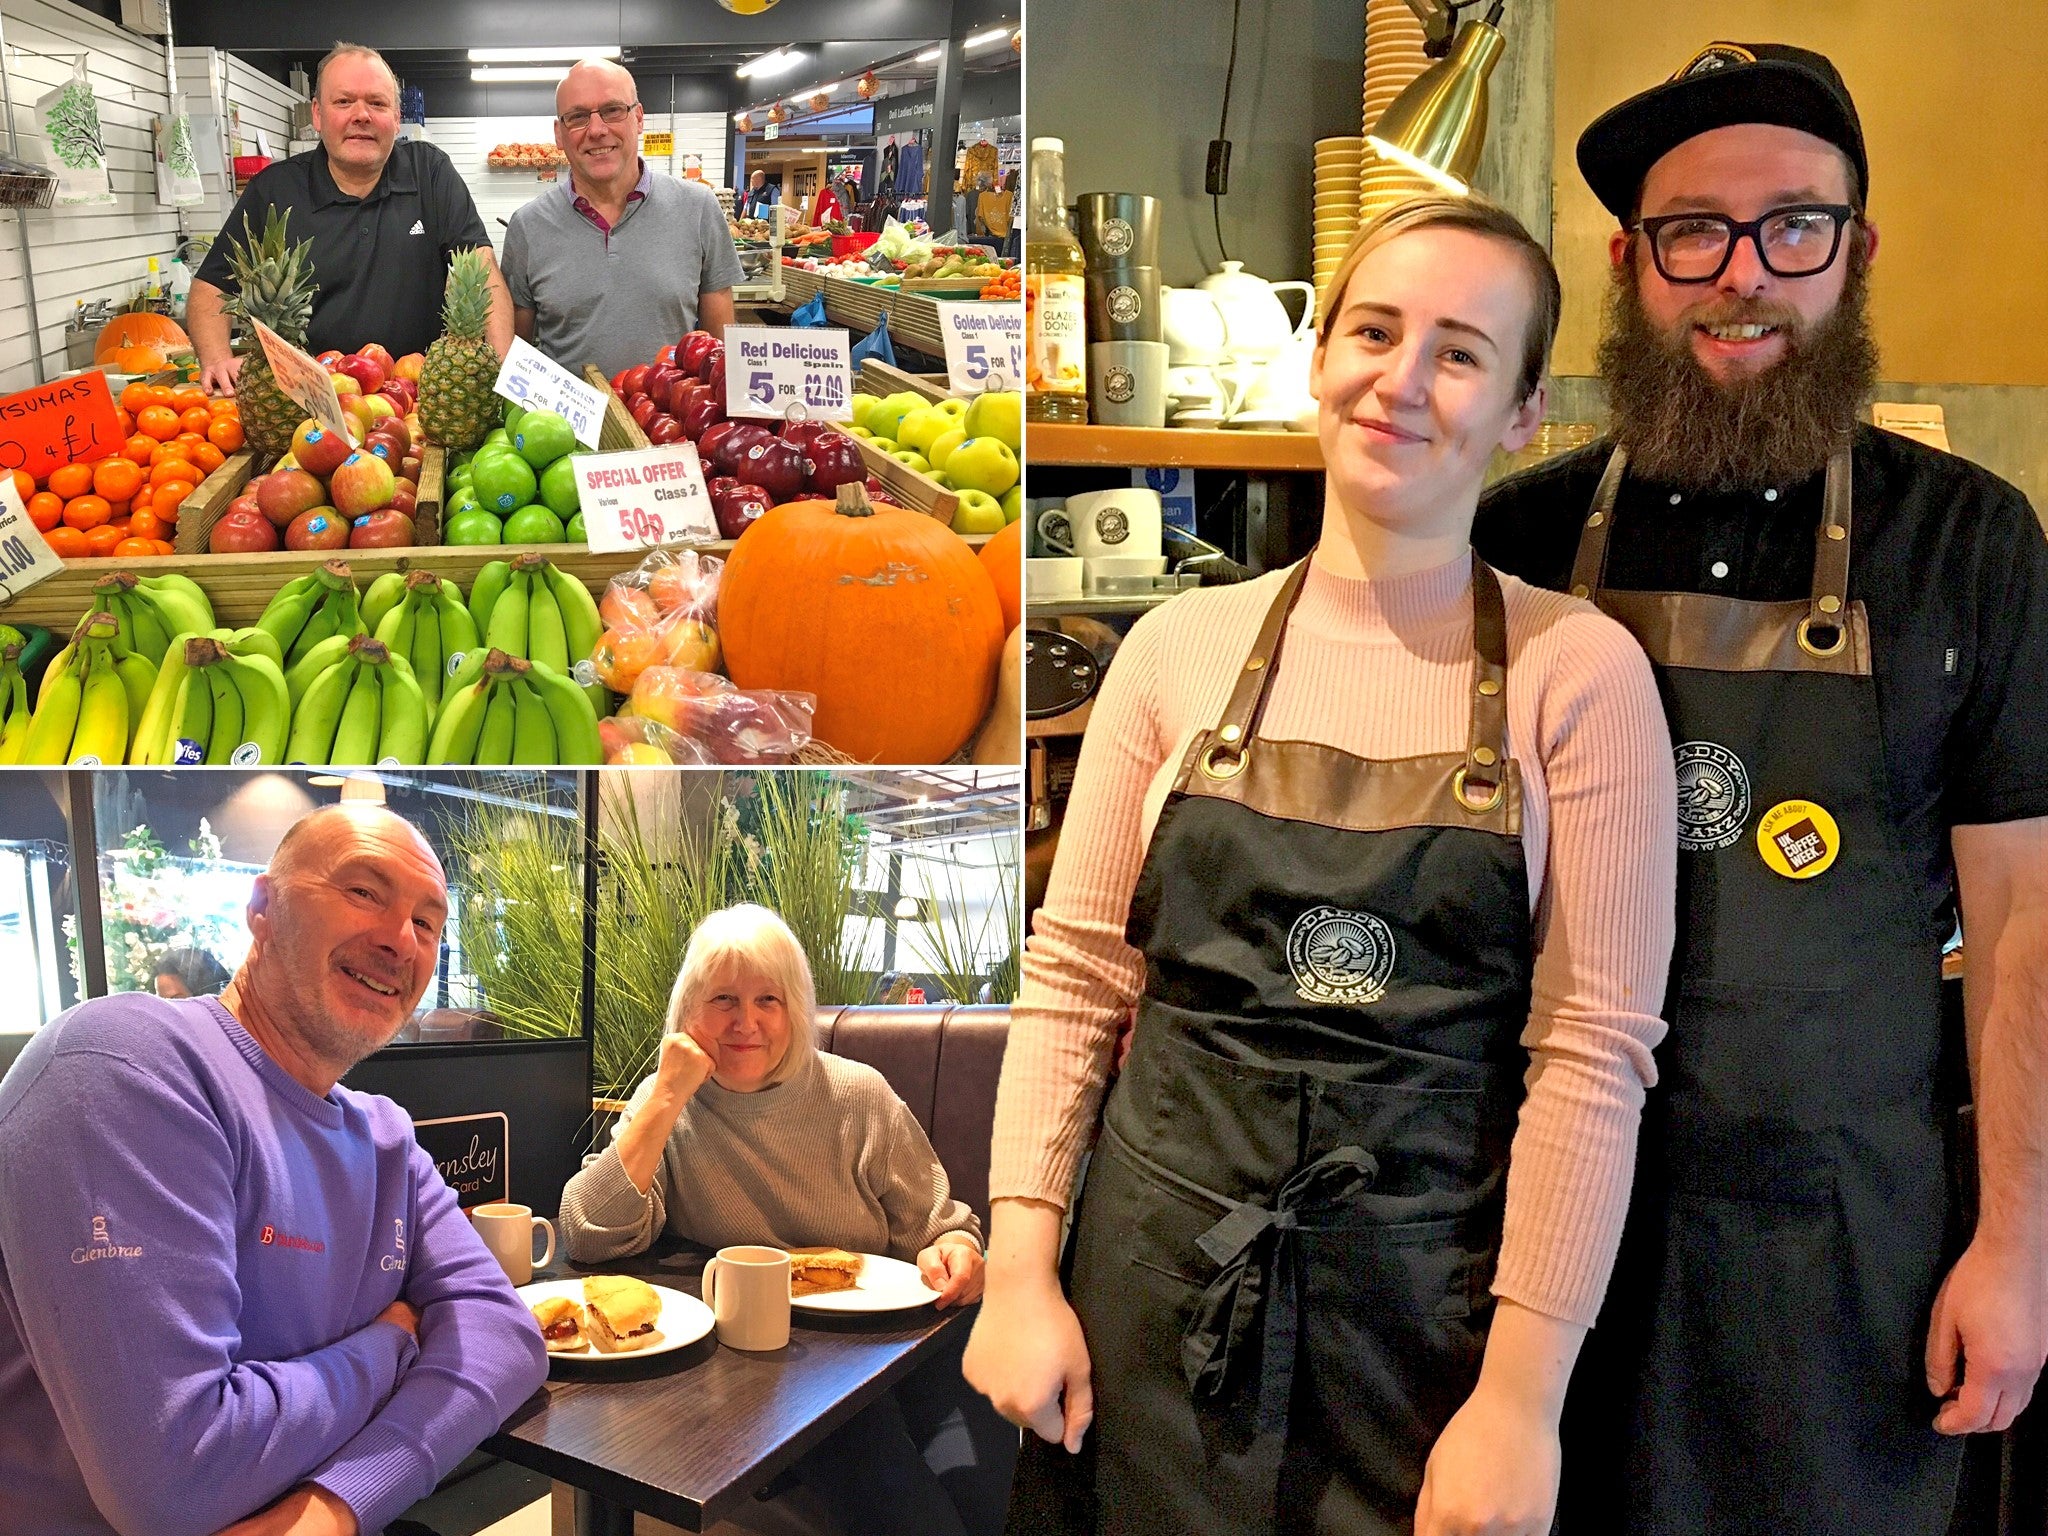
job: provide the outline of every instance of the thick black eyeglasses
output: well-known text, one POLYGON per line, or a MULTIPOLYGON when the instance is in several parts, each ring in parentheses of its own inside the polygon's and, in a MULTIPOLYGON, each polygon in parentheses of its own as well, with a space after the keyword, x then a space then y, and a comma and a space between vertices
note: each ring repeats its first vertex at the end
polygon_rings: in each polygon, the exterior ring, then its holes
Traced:
POLYGON ((558 119, 565 129, 573 133, 581 132, 587 127, 592 117, 597 116, 606 126, 616 126, 626 119, 638 103, 609 103, 595 110, 577 110, 561 114, 558 119))
POLYGON ((1655 267, 1667 281, 1680 284, 1712 282, 1724 273, 1739 239, 1751 238, 1767 271, 1780 278, 1810 277, 1828 269, 1838 257, 1843 231, 1856 212, 1850 205, 1805 204, 1774 209, 1747 223, 1712 212, 1683 213, 1643 219, 1634 227, 1647 237, 1655 267))

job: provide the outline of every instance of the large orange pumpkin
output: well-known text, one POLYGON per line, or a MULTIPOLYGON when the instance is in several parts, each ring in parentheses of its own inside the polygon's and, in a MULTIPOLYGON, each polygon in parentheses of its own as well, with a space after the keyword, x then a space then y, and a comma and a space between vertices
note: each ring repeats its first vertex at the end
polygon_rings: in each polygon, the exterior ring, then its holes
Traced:
POLYGON ((818 696, 815 733, 821 741, 863 761, 917 764, 946 762, 966 743, 989 709, 1002 639, 1002 610, 989 575, 965 541, 924 513, 870 505, 861 485, 840 486, 837 501, 805 500, 778 505, 751 525, 737 542, 722 576, 717 621, 731 678, 743 688, 802 691, 818 696))
POLYGON ((1022 537, 1022 517, 1009 522, 980 548, 979 558, 991 577, 1000 602, 1005 636, 1020 623, 1023 544, 1022 537))
POLYGON ((165 353, 192 349, 187 332, 167 317, 149 312, 134 312, 116 315, 104 325, 95 341, 94 362, 103 365, 116 362, 115 353, 123 348, 154 347, 165 353))

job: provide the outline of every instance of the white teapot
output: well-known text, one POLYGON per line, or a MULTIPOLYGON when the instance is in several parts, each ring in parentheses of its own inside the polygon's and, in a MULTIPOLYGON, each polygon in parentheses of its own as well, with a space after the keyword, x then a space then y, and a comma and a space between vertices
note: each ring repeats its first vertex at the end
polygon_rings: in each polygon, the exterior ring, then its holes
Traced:
POLYGON ((1269 282, 1245 271, 1241 261, 1225 260, 1220 270, 1203 278, 1196 287, 1213 298, 1224 320, 1227 355, 1238 361, 1269 361, 1277 359, 1312 328, 1315 292, 1312 284, 1304 281, 1269 282), (1278 295, 1287 290, 1298 290, 1305 300, 1300 323, 1291 323, 1278 295))

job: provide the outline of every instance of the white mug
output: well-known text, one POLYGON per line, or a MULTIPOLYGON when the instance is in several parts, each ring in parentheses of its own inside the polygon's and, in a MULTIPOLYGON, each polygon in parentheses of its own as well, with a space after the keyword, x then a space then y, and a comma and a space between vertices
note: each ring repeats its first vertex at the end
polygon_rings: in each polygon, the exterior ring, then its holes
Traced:
MULTIPOLYGON (((1104 556, 1159 556, 1162 552, 1162 499, 1160 493, 1149 488, 1125 486, 1069 497, 1064 516, 1070 541, 1062 551, 1086 559, 1104 556)), ((1040 521, 1041 538, 1051 547, 1061 548, 1047 518, 1040 521)))
POLYGON ((726 1347, 746 1351, 773 1351, 788 1345, 790 1332, 790 1261, 787 1252, 763 1246, 736 1246, 722 1249, 706 1264, 701 1286, 703 1299, 715 1315, 717 1340, 726 1347))
POLYGON ((1225 419, 1234 414, 1241 403, 1242 387, 1234 374, 1222 368, 1200 365, 1183 365, 1172 368, 1169 373, 1168 393, 1176 414, 1216 414, 1225 419))
POLYGON ((474 1207, 469 1213, 472 1224, 513 1285, 520 1286, 530 1283, 535 1267, 544 1268, 554 1258, 556 1235, 550 1222, 534 1215, 530 1207, 504 1202, 495 1202, 474 1207), (546 1233, 545 1251, 538 1259, 533 1256, 533 1238, 536 1228, 546 1233))

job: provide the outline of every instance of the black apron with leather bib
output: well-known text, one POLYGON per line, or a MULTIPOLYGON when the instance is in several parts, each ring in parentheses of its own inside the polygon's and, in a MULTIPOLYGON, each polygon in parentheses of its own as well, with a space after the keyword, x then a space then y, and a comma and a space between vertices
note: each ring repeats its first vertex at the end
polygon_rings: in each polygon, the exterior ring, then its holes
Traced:
POLYGON ((1755 602, 1698 593, 1610 590, 1601 586, 1625 454, 1612 455, 1582 535, 1572 586, 1629 628, 1654 662, 1676 749, 1680 827, 1678 926, 1658 1089, 1648 1102, 1627 1232, 1605 1308, 1575 1375, 1567 1408, 1561 1529, 1573 1535, 1942 1536, 1948 1528, 1961 1444, 1935 1435, 1922 1361, 1926 1325, 1949 1242, 1949 1184, 1937 1084, 1941 1039, 1938 954, 1914 913, 1912 868, 1891 816, 1865 606, 1848 600, 1851 522, 1849 449, 1830 458, 1809 601, 1755 602))
POLYGON ((1520 835, 1521 781, 1505 744, 1505 620, 1496 576, 1475 558, 1473 716, 1467 751, 1391 761, 1364 760, 1320 744, 1258 738, 1285 621, 1309 568, 1297 565, 1273 605, 1220 724, 1191 743, 1152 836, 1126 930, 1149 964, 1131 1056, 1111 1095, 1077 1215, 1066 1273, 1094 1366, 1095 1423, 1079 1458, 1029 1438, 1009 1528, 1127 1533, 1409 1532, 1429 1448, 1476 1382, 1491 1310, 1508 1150, 1522 1091, 1531 961, 1529 890, 1520 835))

